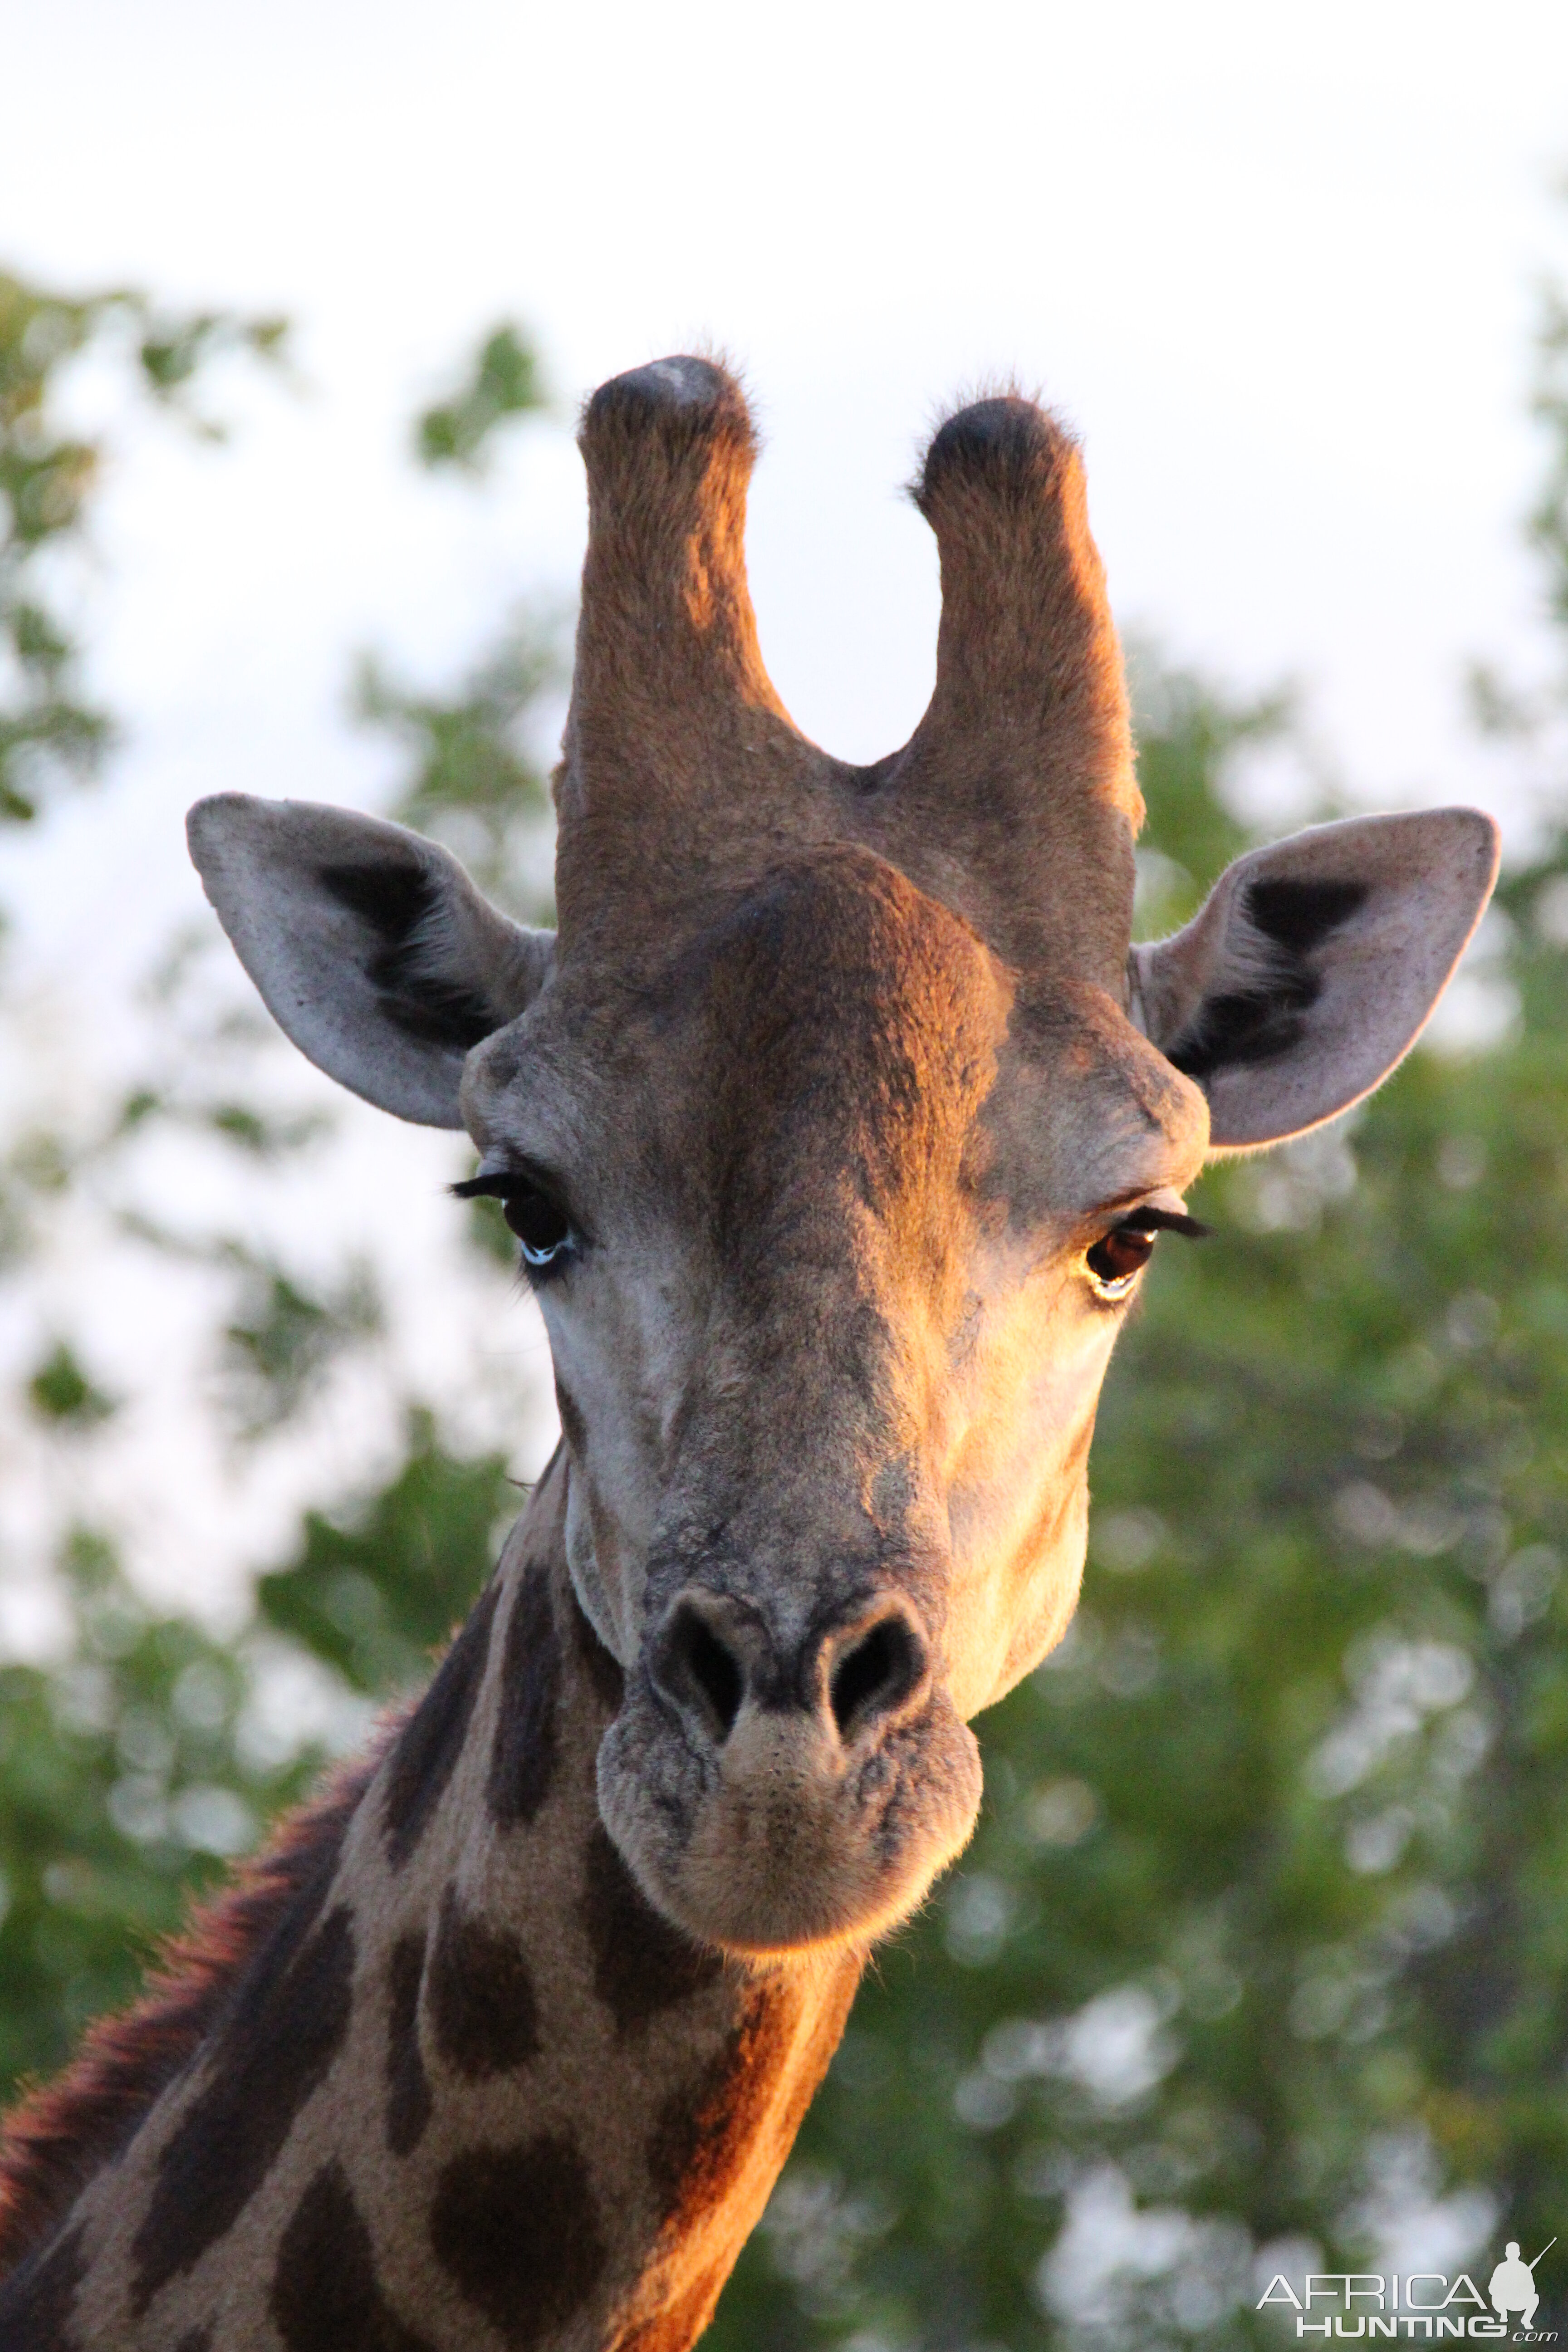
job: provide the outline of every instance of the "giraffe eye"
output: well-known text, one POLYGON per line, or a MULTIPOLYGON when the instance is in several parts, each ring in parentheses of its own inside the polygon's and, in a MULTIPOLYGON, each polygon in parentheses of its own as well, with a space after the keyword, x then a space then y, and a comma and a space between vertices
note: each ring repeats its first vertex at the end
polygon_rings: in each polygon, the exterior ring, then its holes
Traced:
POLYGON ((502 1196, 502 1212, 506 1223, 521 1242, 522 1256, 531 1267, 542 1268, 552 1265, 569 1250, 573 1231, 564 1212, 545 1194, 524 1181, 502 1196))
POLYGON ((489 1171, 450 1188, 456 1197, 466 1199, 486 1196, 499 1200, 506 1223, 521 1242, 522 1259, 530 1270, 538 1273, 559 1268, 575 1247, 578 1237, 566 1210, 544 1185, 521 1170, 503 1169, 489 1171))
POLYGON ((1118 1301, 1127 1297, 1152 1253, 1157 1234, 1143 1224, 1130 1223, 1115 1227, 1087 1251, 1084 1262, 1094 1291, 1103 1301, 1118 1301))
POLYGON ((1189 1214, 1180 1198, 1173 1191, 1154 1195, 1134 1209, 1085 1252, 1083 1265, 1091 1287, 1100 1301, 1118 1303, 1128 1296, 1151 1256, 1159 1233, 1169 1230, 1194 1241, 1208 1237, 1212 1230, 1189 1214))

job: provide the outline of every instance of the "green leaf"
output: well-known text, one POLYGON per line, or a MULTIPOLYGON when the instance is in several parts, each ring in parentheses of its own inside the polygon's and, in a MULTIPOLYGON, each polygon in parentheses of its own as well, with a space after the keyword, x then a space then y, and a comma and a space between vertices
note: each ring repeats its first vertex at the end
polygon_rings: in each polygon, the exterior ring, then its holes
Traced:
POLYGON ((32 1376, 27 1385, 27 1397, 35 1412, 45 1420, 79 1429, 89 1429, 109 1418, 116 1409, 116 1401, 97 1387, 83 1370, 68 1343, 62 1339, 55 1346, 32 1376))
POLYGON ((475 475, 483 470, 492 455, 496 430, 510 419, 540 411, 546 405, 537 355, 526 334, 513 322, 501 322, 483 341, 466 381, 449 399, 431 406, 418 417, 415 445, 421 463, 432 471, 449 465, 475 475))
POLYGON ((466 1615, 494 1560, 497 1529, 518 1510, 518 1496, 500 1455, 458 1457, 440 1445, 431 1416, 416 1412, 411 1417, 405 1459, 392 1483, 343 1518, 308 1513, 300 1549, 291 1564, 260 1580, 258 1598, 265 1622, 297 1640, 364 1693, 379 1696, 406 1687, 428 1670, 432 1651, 466 1615))

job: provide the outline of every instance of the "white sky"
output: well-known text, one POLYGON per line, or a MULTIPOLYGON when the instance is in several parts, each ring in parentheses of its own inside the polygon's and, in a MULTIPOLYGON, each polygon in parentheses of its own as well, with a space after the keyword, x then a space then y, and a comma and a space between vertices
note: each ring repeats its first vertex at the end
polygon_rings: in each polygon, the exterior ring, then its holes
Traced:
POLYGON ((786 10, 602 0, 593 9, 429 0, 1 0, 0 260, 68 288, 131 279, 167 300, 288 310, 308 392, 237 392, 241 430, 225 453, 142 435, 108 489, 92 623, 104 688, 129 730, 110 786, 0 853, 0 900, 21 914, 36 975, 62 974, 102 1024, 171 914, 200 910, 179 828, 188 801, 215 787, 374 803, 395 755, 349 730, 342 714, 349 656, 369 644, 444 680, 520 589, 573 582, 584 523, 570 410, 604 376, 705 337, 742 361, 768 436, 752 507, 752 577, 770 667, 801 725, 844 756, 873 758, 906 736, 929 690, 937 616, 934 550, 899 492, 934 408, 959 389, 1009 370, 1063 407, 1085 436, 1093 514, 1120 614, 1238 686, 1302 680, 1318 735, 1367 799, 1497 798, 1503 782, 1462 730, 1457 673, 1471 653, 1531 657, 1535 585, 1518 535, 1541 459, 1525 415, 1536 285, 1567 247, 1549 190, 1568 162, 1568 13, 1558 1, 1320 0, 1310 8, 1223 0, 933 8, 801 0, 786 10), (534 331, 560 400, 560 421, 526 427, 486 495, 418 477, 406 459, 407 423, 496 319, 510 313, 534 331))

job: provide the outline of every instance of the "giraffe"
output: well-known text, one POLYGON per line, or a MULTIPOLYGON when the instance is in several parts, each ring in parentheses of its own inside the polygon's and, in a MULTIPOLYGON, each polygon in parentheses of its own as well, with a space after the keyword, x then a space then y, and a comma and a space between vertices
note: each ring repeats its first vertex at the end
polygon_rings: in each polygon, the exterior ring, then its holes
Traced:
POLYGON ((1209 1153, 1255 1149, 1331 1118, 1378 1084, 1418 1034, 1480 915, 1496 873, 1496 828, 1468 809, 1350 819, 1242 857, 1174 939, 1130 948, 1137 793, 1123 681, 1074 440, 1049 414, 1011 393, 960 408, 931 438, 913 495, 938 538, 943 598, 933 699, 905 749, 864 769, 833 760, 795 731, 761 665, 742 548, 754 436, 739 384, 715 362, 677 356, 612 380, 584 411, 590 532, 558 802, 558 932, 524 930, 487 904, 447 850, 388 823, 322 807, 219 794, 191 813, 192 855, 239 957, 282 1029, 329 1075, 399 1118, 468 1131, 479 1160, 459 1193, 499 1197, 550 1335, 563 1442, 430 1686, 190 1925, 132 2010, 91 2030, 74 2066, 16 2111, 0 2163, 2 2352, 684 2352, 701 2331, 837 2041, 869 1948, 917 1906, 972 1831, 982 1783, 972 1719, 1039 1662, 1072 1615, 1085 1549, 1088 1449, 1105 1364, 1160 1233, 1194 1233, 1183 1194, 1209 1153))

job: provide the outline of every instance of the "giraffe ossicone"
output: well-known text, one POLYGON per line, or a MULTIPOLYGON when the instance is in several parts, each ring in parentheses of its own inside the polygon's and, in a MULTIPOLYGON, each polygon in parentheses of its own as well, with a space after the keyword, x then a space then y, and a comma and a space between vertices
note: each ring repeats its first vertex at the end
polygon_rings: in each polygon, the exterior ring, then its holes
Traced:
POLYGON ((1143 1265, 1211 1151, 1260 1147, 1331 1118, 1374 1087, 1417 1035, 1480 915, 1496 873, 1496 828, 1468 809, 1356 818, 1242 858, 1176 939, 1130 947, 1137 792, 1122 673, 1073 441, 1037 406, 1007 396, 962 409, 935 434, 913 495, 939 540, 943 602, 932 702, 907 746, 867 768, 835 761, 795 730, 763 668, 744 575, 744 503, 756 440, 738 384, 713 362, 671 358, 612 381, 584 412, 590 524, 571 709, 558 775, 557 934, 524 930, 488 905, 447 852, 393 824, 336 810, 220 794, 192 811, 191 849, 218 916, 279 1024, 326 1072, 401 1118, 468 1130, 515 1232, 551 1338, 563 1444, 500 1568, 421 1704, 345 1792, 238 1884, 138 2012, 94 2034, 77 2070, 20 2111, 8 2142, 0 2242, 21 2264, 0 2294, 0 2344, 683 2349, 701 2328, 837 2039, 868 1945, 910 1912, 971 1834, 982 1783, 971 1720, 1039 1661, 1071 1617, 1084 1554, 1089 1446, 1103 1370, 1143 1265))

